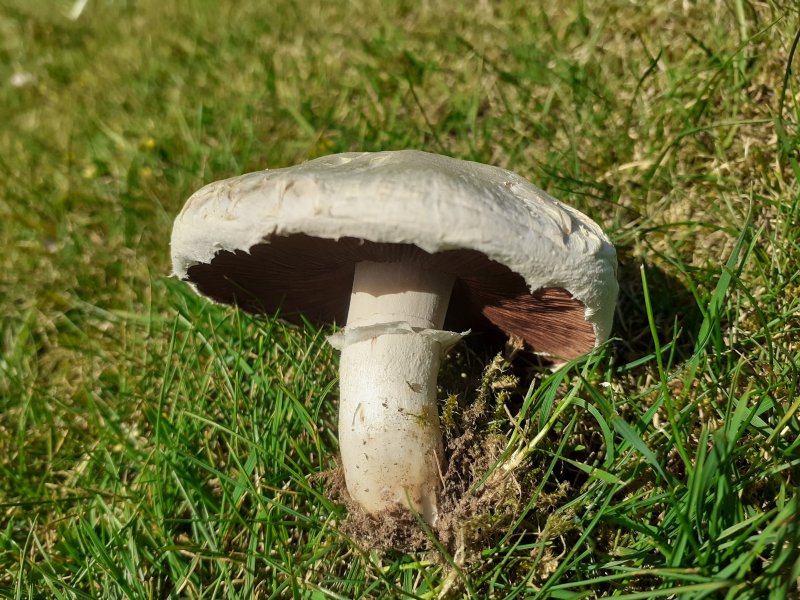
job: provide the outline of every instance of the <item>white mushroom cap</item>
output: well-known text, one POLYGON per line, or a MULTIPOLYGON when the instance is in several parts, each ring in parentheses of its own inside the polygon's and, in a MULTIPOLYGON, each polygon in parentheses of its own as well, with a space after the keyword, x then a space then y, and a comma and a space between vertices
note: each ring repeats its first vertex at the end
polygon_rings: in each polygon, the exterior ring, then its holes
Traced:
POLYGON ((351 288, 354 263, 364 260, 388 262, 409 259, 423 262, 426 269, 447 271, 458 278, 451 302, 451 312, 464 317, 477 312, 509 334, 520 335, 536 352, 567 358, 578 356, 604 341, 610 333, 617 293, 615 250, 600 228, 584 214, 559 202, 515 173, 491 166, 418 151, 408 150, 371 153, 348 153, 323 157, 294 167, 256 172, 210 184, 193 194, 175 221, 171 243, 174 274, 217 301, 236 303, 249 310, 273 311, 280 307, 285 317, 299 312, 312 319, 344 321, 351 288))

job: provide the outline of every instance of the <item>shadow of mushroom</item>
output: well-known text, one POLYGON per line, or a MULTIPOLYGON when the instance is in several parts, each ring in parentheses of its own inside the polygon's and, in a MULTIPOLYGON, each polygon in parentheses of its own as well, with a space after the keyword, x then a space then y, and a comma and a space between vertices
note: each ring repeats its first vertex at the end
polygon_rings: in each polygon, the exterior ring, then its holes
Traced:
POLYGON ((643 263, 633 252, 631 246, 618 246, 618 280, 620 287, 612 335, 616 340, 613 350, 617 365, 625 365, 655 353, 655 346, 650 327, 646 306, 641 270, 644 265, 655 328, 662 348, 668 343, 676 343, 675 354, 678 358, 688 358, 692 353, 696 340, 696 334, 702 322, 702 314, 691 291, 681 280, 652 263, 643 263))

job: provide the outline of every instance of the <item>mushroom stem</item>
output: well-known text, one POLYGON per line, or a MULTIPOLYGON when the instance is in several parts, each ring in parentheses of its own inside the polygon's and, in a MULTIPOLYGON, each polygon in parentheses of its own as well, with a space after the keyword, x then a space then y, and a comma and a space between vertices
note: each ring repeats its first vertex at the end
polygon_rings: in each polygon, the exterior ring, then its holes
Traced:
POLYGON ((441 355, 462 335, 441 330, 454 280, 452 276, 424 270, 418 264, 361 262, 356 265, 347 326, 330 341, 341 350, 339 440, 345 479, 349 495, 369 513, 376 513, 402 505, 420 513, 429 524, 435 524, 437 517, 437 497, 441 487, 443 448, 437 407, 436 384, 441 355))

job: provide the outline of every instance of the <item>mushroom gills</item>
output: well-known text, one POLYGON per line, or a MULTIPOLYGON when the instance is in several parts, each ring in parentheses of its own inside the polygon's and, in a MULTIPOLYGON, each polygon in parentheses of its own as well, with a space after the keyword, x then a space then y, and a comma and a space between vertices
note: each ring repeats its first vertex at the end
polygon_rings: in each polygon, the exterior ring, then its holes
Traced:
POLYGON ((350 496, 368 513, 377 513, 400 505, 416 511, 432 526, 437 518, 437 498, 441 488, 443 447, 437 407, 437 378, 441 356, 464 335, 442 330, 454 279, 452 275, 426 270, 417 262, 361 262, 356 264, 346 327, 328 340, 341 351, 340 376, 339 442, 346 485, 350 496))

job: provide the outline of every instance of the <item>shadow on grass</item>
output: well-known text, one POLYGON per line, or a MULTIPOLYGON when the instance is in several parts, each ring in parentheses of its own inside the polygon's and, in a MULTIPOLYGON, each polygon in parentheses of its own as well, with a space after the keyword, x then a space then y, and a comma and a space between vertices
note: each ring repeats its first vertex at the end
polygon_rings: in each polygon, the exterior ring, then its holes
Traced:
POLYGON ((618 280, 620 288, 612 334, 618 340, 613 348, 618 364, 624 365, 636 362, 654 354, 655 350, 646 304, 641 269, 644 267, 652 310, 653 322, 662 347, 669 343, 676 344, 675 355, 678 359, 687 358, 692 354, 703 317, 692 292, 682 281, 655 265, 644 263, 634 255, 630 247, 617 247, 619 265, 618 270, 618 280))

